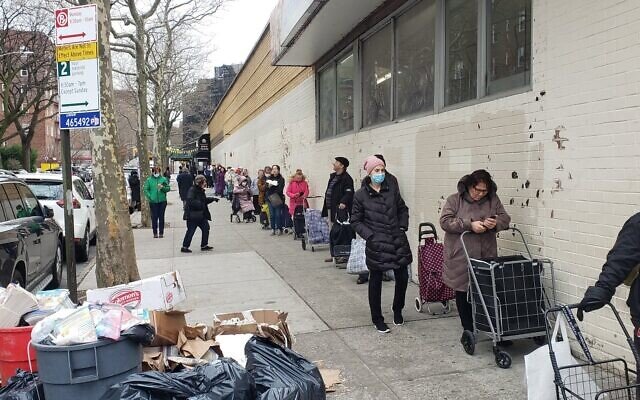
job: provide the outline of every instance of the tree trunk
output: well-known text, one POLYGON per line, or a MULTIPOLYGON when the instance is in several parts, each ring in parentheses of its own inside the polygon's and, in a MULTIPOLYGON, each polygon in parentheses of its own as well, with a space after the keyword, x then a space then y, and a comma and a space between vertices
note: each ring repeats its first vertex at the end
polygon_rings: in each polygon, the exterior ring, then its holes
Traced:
POLYGON ((102 117, 103 126, 91 133, 95 178, 94 183, 96 202, 97 236, 98 234, 97 249, 96 276, 98 287, 107 287, 130 282, 140 279, 136 259, 134 240, 126 198, 123 167, 118 159, 117 150, 119 141, 117 131, 113 96, 112 65, 109 40, 110 34, 110 0, 91 0, 97 5, 99 25, 99 41, 102 117))
POLYGON ((25 139, 24 137, 21 137, 22 162, 22 166, 27 172, 31 172, 31 152, 30 141, 25 139))
MULTIPOLYGON (((148 126, 147 117, 148 111, 147 94, 148 90, 145 60, 145 43, 146 39, 145 32, 144 21, 136 21, 136 36, 139 43, 136 47, 137 94, 139 106, 139 128, 137 138, 138 153, 140 174, 142 185, 150 177, 150 170, 148 146, 148 126)), ((141 223, 143 227, 150 227, 150 211, 148 201, 143 193, 141 193, 141 223)))

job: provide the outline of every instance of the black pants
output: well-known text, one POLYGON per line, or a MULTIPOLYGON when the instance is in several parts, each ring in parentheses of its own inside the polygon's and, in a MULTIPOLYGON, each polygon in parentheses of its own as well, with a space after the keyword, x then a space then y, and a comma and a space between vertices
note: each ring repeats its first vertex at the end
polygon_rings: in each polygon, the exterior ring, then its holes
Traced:
POLYGON ((467 292, 456 291, 456 296, 455 298, 460 320, 463 328, 463 330, 473 331, 473 317, 472 306, 467 298, 467 292))
POLYGON ((201 244, 201 248, 208 246, 208 242, 210 229, 209 223, 207 219, 200 220, 187 220, 187 231, 183 240, 182 248, 189 248, 194 235, 197 228, 200 228, 202 232, 201 244))
MULTIPOLYGON (((384 322, 384 318, 382 314, 381 304, 382 284, 384 271, 370 271, 368 292, 370 309, 373 323, 384 322)), ((394 269, 395 281, 395 291, 393 304, 392 308, 394 312, 402 312, 405 305, 405 298, 408 282, 408 270, 405 266, 398 269, 394 269)))
POLYGON ((259 195, 253 195, 252 197, 254 208, 254 214, 259 216, 261 208, 259 202, 259 195))
POLYGON ((154 235, 158 234, 163 235, 164 231, 165 219, 165 212, 167 204, 165 201, 160 203, 150 203, 150 207, 152 222, 152 228, 154 235))

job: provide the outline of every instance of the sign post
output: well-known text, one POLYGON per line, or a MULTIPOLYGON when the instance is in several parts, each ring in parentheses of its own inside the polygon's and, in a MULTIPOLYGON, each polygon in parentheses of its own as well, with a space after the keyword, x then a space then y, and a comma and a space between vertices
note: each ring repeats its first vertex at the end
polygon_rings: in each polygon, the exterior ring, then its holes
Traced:
POLYGON ((77 303, 77 286, 74 237, 72 175, 71 145, 70 130, 101 127, 100 84, 97 33, 97 9, 96 4, 55 10, 56 40, 56 53, 59 106, 59 124, 61 132, 63 184, 64 182, 65 251, 67 263, 67 281, 71 299, 77 303))

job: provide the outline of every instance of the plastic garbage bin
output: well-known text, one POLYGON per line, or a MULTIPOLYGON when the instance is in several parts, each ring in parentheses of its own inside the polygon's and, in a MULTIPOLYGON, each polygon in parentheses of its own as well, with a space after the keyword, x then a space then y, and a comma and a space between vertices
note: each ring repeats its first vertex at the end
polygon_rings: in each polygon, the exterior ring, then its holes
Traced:
POLYGON ((0 377, 1 381, 0 386, 5 385, 9 378, 13 377, 18 369, 29 371, 29 359, 31 359, 31 365, 35 373, 38 368, 36 358, 36 352, 32 347, 29 352, 27 348, 28 344, 31 339, 31 335, 32 327, 21 327, 0 329, 0 377))
POLYGON ((120 382, 132 374, 140 371, 142 359, 142 349, 139 344, 129 339, 123 338, 117 341, 103 340, 93 343, 70 346, 50 346, 38 344, 34 345, 36 349, 40 368, 39 375, 44 387, 45 396, 47 400, 65 400, 69 399, 98 400, 111 386, 120 382))

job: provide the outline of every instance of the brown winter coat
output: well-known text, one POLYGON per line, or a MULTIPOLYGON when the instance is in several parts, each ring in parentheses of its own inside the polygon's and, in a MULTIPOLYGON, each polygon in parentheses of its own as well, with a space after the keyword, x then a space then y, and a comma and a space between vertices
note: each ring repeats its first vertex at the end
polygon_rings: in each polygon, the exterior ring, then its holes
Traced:
POLYGON ((267 178, 264 177, 260 178, 256 178, 258 179, 257 184, 259 192, 259 196, 258 203, 261 207, 265 202, 265 195, 267 187, 266 186, 266 179, 267 178))
POLYGON ((511 218, 506 212, 496 192, 498 188, 495 184, 489 189, 489 193, 479 201, 473 201, 467 190, 467 182, 470 176, 464 176, 458 184, 458 192, 448 197, 440 218, 440 226, 445 231, 444 242, 444 254, 445 266, 443 276, 444 283, 456 291, 466 292, 468 287, 468 265, 460 239, 461 234, 466 231, 471 231, 471 221, 481 221, 492 216, 496 215, 497 224, 495 229, 481 234, 469 233, 465 235, 465 245, 471 258, 488 258, 497 256, 497 248, 496 235, 498 231, 508 229, 511 218))

